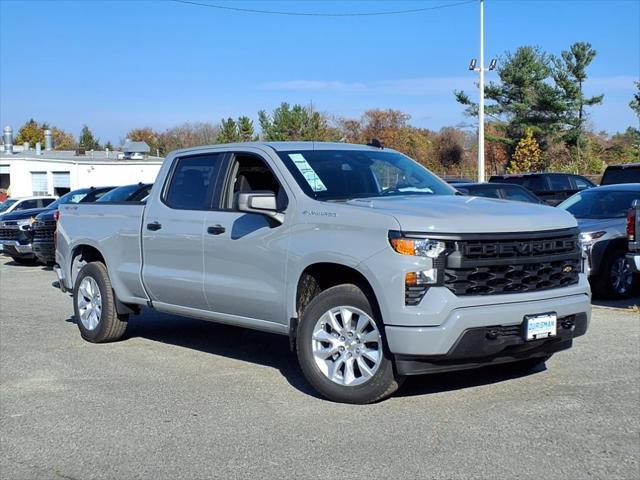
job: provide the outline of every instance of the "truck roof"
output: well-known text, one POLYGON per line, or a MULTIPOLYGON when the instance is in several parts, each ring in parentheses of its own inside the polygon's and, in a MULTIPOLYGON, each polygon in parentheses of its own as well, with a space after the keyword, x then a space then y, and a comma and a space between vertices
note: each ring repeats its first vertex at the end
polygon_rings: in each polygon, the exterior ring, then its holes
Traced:
MULTIPOLYGON (((221 147, 228 148, 253 146, 256 147, 268 147, 278 152, 287 151, 301 151, 324 150, 353 150, 380 151, 380 148, 367 145, 336 142, 295 141, 258 141, 256 142, 243 142, 223 144, 215 144, 211 145, 194 147, 185 149, 177 150, 177 152, 191 152, 213 148, 219 148, 221 147)), ((394 151, 396 150, 384 148, 383 151, 394 151)))

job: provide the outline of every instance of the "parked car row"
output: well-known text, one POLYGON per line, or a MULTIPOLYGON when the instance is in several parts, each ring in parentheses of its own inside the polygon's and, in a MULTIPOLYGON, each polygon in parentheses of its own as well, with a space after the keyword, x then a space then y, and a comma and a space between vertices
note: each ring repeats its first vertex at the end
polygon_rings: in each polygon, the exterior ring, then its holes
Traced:
POLYGON ((60 205, 99 202, 117 203, 128 202, 139 202, 147 196, 151 188, 151 184, 138 183, 119 187, 92 187, 71 191, 56 200, 55 197, 31 197, 27 199, 9 199, 1 205, 0 210, 7 202, 11 203, 0 216, 0 251, 13 259, 16 263, 25 264, 35 264, 39 262, 50 265, 55 262, 55 237, 60 205), (26 203, 31 208, 19 208, 26 203), (33 208, 35 200, 38 207, 33 208))

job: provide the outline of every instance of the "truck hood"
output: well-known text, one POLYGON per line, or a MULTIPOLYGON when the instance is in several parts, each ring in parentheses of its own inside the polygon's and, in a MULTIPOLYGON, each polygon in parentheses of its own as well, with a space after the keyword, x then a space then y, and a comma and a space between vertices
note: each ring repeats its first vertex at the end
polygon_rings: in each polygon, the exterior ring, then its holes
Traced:
POLYGON ((463 233, 497 233, 542 231, 575 227, 577 223, 574 217, 565 211, 548 206, 484 198, 453 195, 415 196, 407 195, 368 199, 352 199, 346 204, 376 210, 392 215, 399 223, 403 231, 410 232, 463 233))
POLYGON ((21 210, 2 215, 0 215, 0 221, 12 221, 21 220, 27 218, 34 217, 48 210, 48 208, 36 208, 30 209, 21 210))

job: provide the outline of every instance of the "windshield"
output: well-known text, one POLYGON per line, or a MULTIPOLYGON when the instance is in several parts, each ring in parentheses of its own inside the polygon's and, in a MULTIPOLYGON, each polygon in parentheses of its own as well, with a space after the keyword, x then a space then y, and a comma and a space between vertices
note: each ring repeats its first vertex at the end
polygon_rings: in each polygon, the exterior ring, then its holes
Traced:
POLYGON ((141 184, 134 184, 115 188, 106 193, 96 200, 98 202, 123 202, 128 201, 131 196, 139 189, 141 188, 141 184))
POLYGON ((453 195, 457 191, 416 162, 396 152, 384 151, 340 150, 297 151, 279 152, 281 158, 298 183, 308 196, 320 200, 333 200, 342 201, 354 198, 359 198, 408 195, 453 195))
POLYGON ((4 203, 0 204, 0 212, 3 212, 7 210, 14 204, 19 200, 16 199, 7 199, 4 203))
POLYGON ((84 189, 80 190, 77 190, 67 193, 54 202, 47 206, 50 209, 56 209, 59 205, 68 204, 78 203, 86 196, 90 189, 84 189))
POLYGON ((574 195, 559 205, 557 207, 566 210, 572 214, 577 218, 592 219, 617 218, 625 218, 634 199, 640 198, 640 191, 610 191, 602 190, 598 191, 588 190, 574 195))

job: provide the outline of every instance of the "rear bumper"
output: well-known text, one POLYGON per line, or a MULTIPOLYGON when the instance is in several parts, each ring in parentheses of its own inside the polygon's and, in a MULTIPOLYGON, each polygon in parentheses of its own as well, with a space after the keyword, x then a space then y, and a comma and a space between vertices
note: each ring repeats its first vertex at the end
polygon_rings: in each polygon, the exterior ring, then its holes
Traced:
POLYGON ((0 240, 0 249, 5 255, 12 256, 17 256, 34 257, 32 248, 32 244, 22 244, 18 241, 14 240, 0 240))
POLYGON ((506 329, 500 326, 472 328, 464 331, 446 355, 426 356, 394 355, 397 372, 402 375, 412 375, 460 370, 512 362, 529 358, 544 357, 554 353, 571 347, 574 338, 585 334, 588 326, 588 316, 585 312, 558 319, 557 335, 553 338, 528 342, 525 341, 522 325, 517 329, 506 329))
POLYGON ((628 253, 626 256, 628 262, 635 273, 640 273, 640 253, 628 253))
POLYGON ((556 312, 558 319, 573 316, 585 317, 586 327, 590 319, 591 312, 590 297, 588 293, 580 293, 561 297, 532 301, 484 305, 454 308, 440 325, 415 327, 409 326, 387 325, 385 331, 390 351, 395 355, 414 356, 444 356, 452 352, 466 331, 476 328, 483 328, 495 326, 517 326, 522 324, 526 315, 550 312, 556 312))

